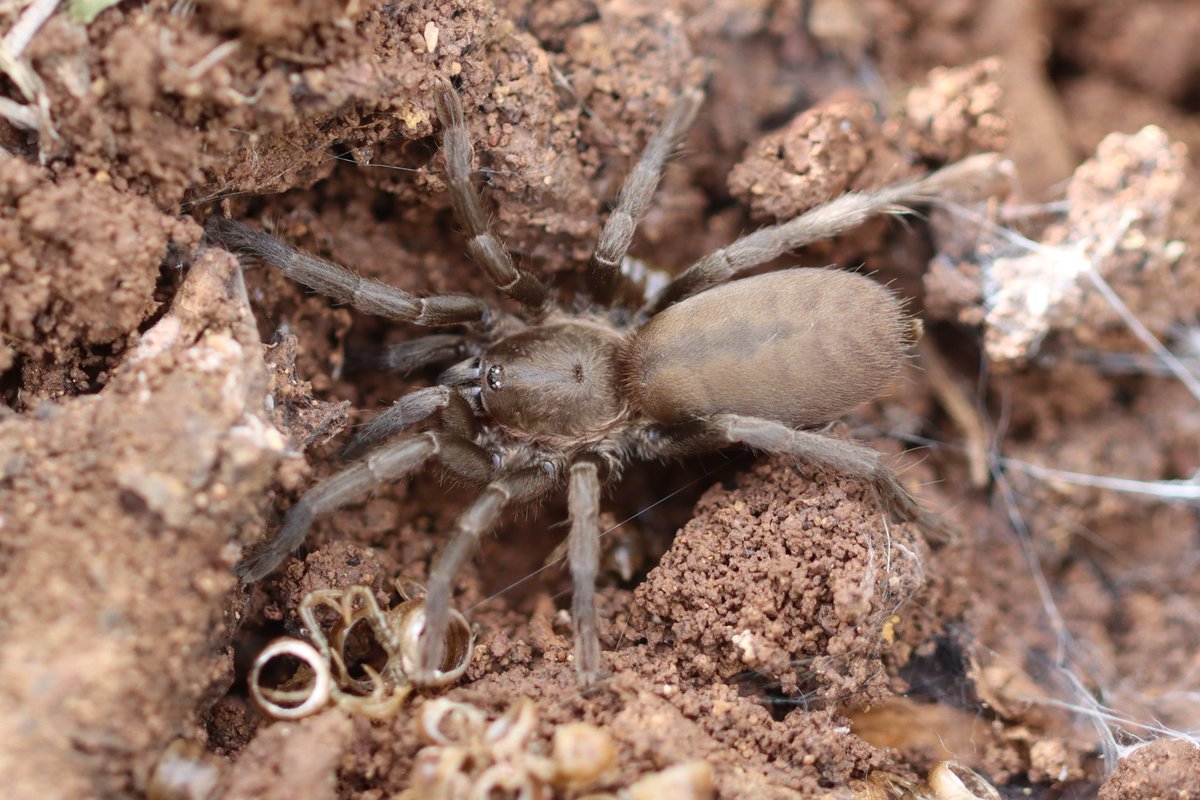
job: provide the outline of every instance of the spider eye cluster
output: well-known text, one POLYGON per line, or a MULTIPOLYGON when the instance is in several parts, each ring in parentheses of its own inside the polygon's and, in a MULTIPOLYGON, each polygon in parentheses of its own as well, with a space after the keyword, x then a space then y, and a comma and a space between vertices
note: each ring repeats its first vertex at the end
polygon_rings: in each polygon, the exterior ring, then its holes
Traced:
POLYGON ((531 435, 572 437, 587 436, 606 429, 623 413, 618 391, 615 360, 621 338, 614 330, 598 326, 573 322, 536 326, 517 332, 491 345, 481 357, 478 376, 483 408, 490 417, 504 427, 531 435))

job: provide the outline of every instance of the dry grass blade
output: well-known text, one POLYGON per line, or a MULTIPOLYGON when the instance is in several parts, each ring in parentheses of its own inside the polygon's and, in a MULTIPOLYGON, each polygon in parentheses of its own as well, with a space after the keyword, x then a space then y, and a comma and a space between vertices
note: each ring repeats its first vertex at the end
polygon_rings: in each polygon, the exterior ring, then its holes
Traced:
POLYGON ((0 98, 0 114, 20 128, 36 132, 42 140, 43 158, 45 142, 50 141, 58 142, 60 138, 52 123, 50 112, 50 102, 41 80, 28 64, 20 60, 20 56, 41 27, 57 8, 60 0, 34 0, 0 42, 0 70, 11 79, 28 104, 22 105, 6 98, 0 98))

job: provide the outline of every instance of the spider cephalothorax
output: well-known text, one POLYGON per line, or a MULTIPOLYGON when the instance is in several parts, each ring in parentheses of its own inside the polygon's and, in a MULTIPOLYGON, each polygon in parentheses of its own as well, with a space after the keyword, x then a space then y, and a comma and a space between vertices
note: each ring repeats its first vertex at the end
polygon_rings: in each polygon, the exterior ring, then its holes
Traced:
POLYGON ((364 456, 310 488, 290 511, 277 537, 239 565, 246 582, 264 577, 302 542, 314 518, 342 507, 383 482, 399 479, 433 459, 482 490, 464 511, 430 571, 418 682, 438 682, 453 577, 507 505, 530 502, 566 484, 571 524, 567 550, 574 584, 575 664, 581 680, 591 681, 602 672, 594 605, 601 491, 628 460, 679 457, 738 444, 787 454, 861 478, 869 483, 887 511, 904 520, 925 516, 875 450, 804 429, 828 422, 876 396, 895 376, 918 328, 893 293, 863 275, 838 270, 792 269, 732 281, 738 274, 795 248, 849 229, 873 214, 886 213, 995 172, 996 157, 977 156, 926 176, 869 193, 844 195, 789 221, 751 233, 689 267, 639 308, 612 308, 626 279, 621 270, 635 228, 650 200, 666 161, 688 128, 702 100, 699 91, 686 91, 642 153, 601 233, 588 273, 588 310, 576 313, 555 306, 540 279, 517 267, 489 228, 470 176, 473 152, 458 93, 444 82, 436 93, 450 197, 468 239, 467 250, 503 293, 526 308, 521 318, 491 312, 479 298, 459 295, 416 297, 290 247, 241 223, 215 218, 208 228, 213 239, 233 251, 269 262, 300 282, 366 312, 425 326, 467 326, 463 334, 434 334, 396 346, 383 361, 400 369, 449 364, 434 386, 409 392, 367 424, 347 447, 347 454, 364 456))

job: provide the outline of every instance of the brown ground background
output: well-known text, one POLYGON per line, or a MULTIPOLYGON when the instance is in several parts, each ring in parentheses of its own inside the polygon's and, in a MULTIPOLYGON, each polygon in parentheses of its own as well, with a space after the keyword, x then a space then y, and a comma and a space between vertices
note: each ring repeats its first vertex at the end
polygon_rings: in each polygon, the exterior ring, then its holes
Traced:
MULTIPOLYGON (((439 174, 431 96, 436 76, 459 80, 496 226, 518 258, 569 295, 623 175, 681 86, 708 79, 709 100, 639 232, 634 254, 656 267, 676 270, 754 226, 791 216, 845 190, 866 188, 976 152, 1004 148, 1016 166, 1010 201, 975 209, 1054 249, 1032 251, 944 211, 898 223, 882 221, 781 263, 864 265, 908 297, 927 323, 926 343, 893 392, 847 421, 847 431, 896 456, 905 480, 960 533, 944 546, 884 522, 856 483, 737 453, 675 468, 635 468, 607 504, 610 525, 642 512, 605 539, 610 562, 633 561, 631 578, 609 568, 601 581, 602 638, 614 676, 596 692, 580 693, 570 664, 569 577, 556 567, 528 580, 561 536, 562 503, 507 522, 463 579, 458 604, 479 628, 474 662, 454 697, 497 716, 522 695, 534 698, 539 722, 526 747, 544 753, 557 727, 580 720, 602 727, 617 744, 618 766, 598 787, 613 792, 669 765, 705 758, 722 798, 905 797, 881 776, 915 780, 949 757, 980 771, 1009 798, 1200 798, 1200 758, 1180 733, 1200 729, 1200 589, 1196 505, 1049 481, 1020 463, 1147 481, 1189 480, 1200 467, 1200 400, 1153 363, 1101 354, 1145 352, 1090 284, 1057 277, 1082 253, 1154 334, 1186 353, 1200 303, 1193 154, 1200 146, 1200 7, 1186 0, 1117 4, 1093 0, 734 0, 334 3, 301 0, 182 0, 111 6, 86 23, 62 8, 3 69, 0 152, 0 770, 11 798, 165 796, 149 777, 173 739, 196 741, 232 797, 393 798, 410 785, 422 696, 384 724, 330 710, 300 723, 268 723, 247 701, 246 669, 270 637, 299 631, 295 603, 310 589, 369 582, 386 603, 394 575, 419 580, 465 493, 427 475, 319 523, 303 556, 250 592, 237 588, 230 568, 307 485, 331 469, 337 434, 425 378, 351 374, 345 356, 416 335, 332 306, 268 270, 240 276, 231 256, 201 244, 203 216, 226 212, 402 288, 492 293, 463 254, 439 174)), ((0 31, 30 11, 23 2, 0 3, 0 31)))

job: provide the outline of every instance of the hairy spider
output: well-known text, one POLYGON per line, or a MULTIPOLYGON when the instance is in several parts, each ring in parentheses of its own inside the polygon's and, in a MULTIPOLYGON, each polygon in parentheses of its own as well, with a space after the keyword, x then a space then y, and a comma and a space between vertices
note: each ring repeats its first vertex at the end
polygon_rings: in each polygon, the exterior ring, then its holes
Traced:
POLYGON ((539 279, 516 265, 491 229, 471 179, 473 149, 459 95, 443 81, 436 98, 450 198, 466 235, 468 252, 503 293, 524 306, 520 318, 490 309, 482 299, 463 295, 415 296, 295 249, 236 221, 211 219, 210 237, 233 252, 272 264, 298 282, 367 313, 424 326, 466 326, 465 332, 430 335, 389 349, 384 362, 400 370, 452 362, 433 386, 409 392, 366 424, 346 448, 362 458, 312 486, 290 510, 278 535, 239 564, 239 575, 248 583, 262 578, 302 543, 314 519, 343 507, 382 483, 402 478, 432 460, 482 489, 458 517, 448 541, 431 566, 417 682, 436 682, 448 623, 453 578, 507 506, 534 501, 566 484, 570 522, 567 550, 572 578, 576 670, 585 684, 603 674, 593 598, 600 539, 598 519, 602 487, 616 480, 628 460, 686 456, 738 444, 790 456, 867 481, 886 510, 901 520, 928 519, 875 449, 808 431, 873 398, 892 381, 920 328, 889 289, 862 275, 834 269, 789 269, 728 282, 740 273, 796 248, 850 229, 874 214, 903 211, 904 206, 993 175, 998 158, 980 155, 916 179, 868 193, 849 193, 783 223, 755 231, 701 259, 637 308, 626 307, 622 266, 636 226, 651 200, 665 164, 689 127, 703 99, 700 90, 684 91, 626 179, 600 235, 587 274, 588 303, 577 312, 556 305, 539 279))

